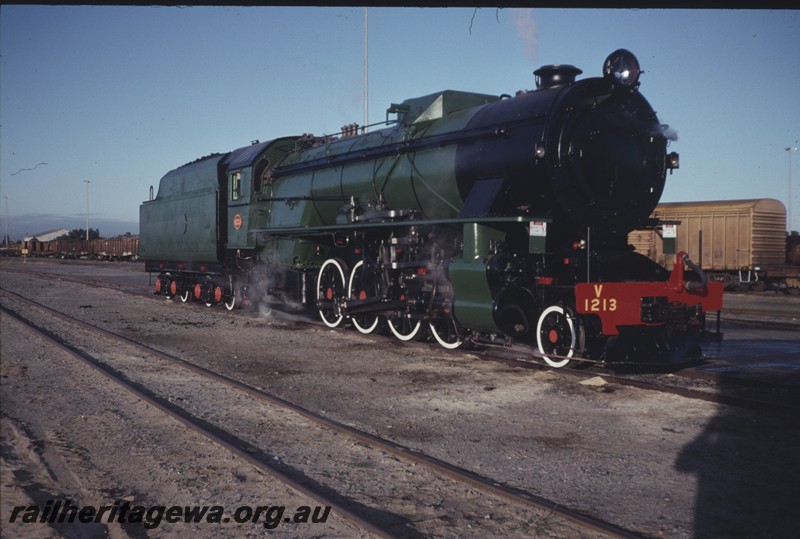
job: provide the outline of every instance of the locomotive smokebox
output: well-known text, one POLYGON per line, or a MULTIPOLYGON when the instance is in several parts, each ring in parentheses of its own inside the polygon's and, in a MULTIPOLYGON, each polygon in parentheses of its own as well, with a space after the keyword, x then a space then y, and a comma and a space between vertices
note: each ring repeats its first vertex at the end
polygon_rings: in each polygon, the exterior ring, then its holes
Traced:
POLYGON ((572 65, 565 65, 557 64, 544 66, 534 71, 536 84, 536 88, 540 90, 554 87, 575 82, 576 76, 582 73, 582 70, 572 65))

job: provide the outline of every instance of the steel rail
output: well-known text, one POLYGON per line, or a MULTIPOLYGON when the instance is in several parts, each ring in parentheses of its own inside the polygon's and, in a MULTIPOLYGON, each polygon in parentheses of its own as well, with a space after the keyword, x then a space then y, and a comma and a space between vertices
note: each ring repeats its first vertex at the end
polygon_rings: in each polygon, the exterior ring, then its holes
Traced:
MULTIPOLYGON (((485 360, 520 366, 524 368, 550 372, 580 380, 585 380, 596 377, 603 378, 606 382, 641 389, 680 396, 685 398, 726 405, 749 410, 783 414, 795 419, 799 417, 800 409, 796 406, 783 404, 717 392, 711 392, 635 378, 610 372, 593 367, 586 370, 579 368, 554 368, 545 364, 525 359, 493 356, 488 354, 489 349, 475 353, 480 357, 485 360)), ((743 386, 747 384, 764 388, 786 388, 786 385, 774 384, 764 381, 742 381, 743 386)), ((724 378, 699 375, 693 376, 677 371, 674 376, 690 379, 699 379, 718 382, 724 378)))
MULTIPOLYGON (((475 344, 483 350, 473 351, 483 358, 492 361, 508 362, 528 368, 555 372, 581 379, 585 379, 597 376, 603 377, 606 381, 641 389, 677 395, 682 397, 758 411, 774 412, 792 415, 797 415, 799 410, 796 406, 786 405, 737 396, 700 391, 693 389, 632 378, 607 371, 601 372, 571 368, 553 368, 542 362, 525 359, 490 356, 489 352, 498 351, 503 355, 516 353, 529 355, 536 359, 541 359, 542 354, 535 350, 517 345, 507 346, 499 344, 480 342, 475 344)), ((548 354, 549 357, 557 359, 569 359, 583 367, 590 365, 598 368, 602 365, 602 361, 585 358, 571 357, 548 354)), ((716 381, 713 376, 687 374, 684 369, 674 373, 676 376, 716 381)), ((39 271, 38 275, 80 283, 84 281, 39 271)), ((743 382, 742 383, 769 388, 771 384, 767 382, 743 382)), ((315 324, 311 319, 297 321, 306 324, 315 324)), ((110 286, 108 287, 127 292, 120 287, 110 286)), ((20 272, 3 267, 3 271, 20 272)), ((776 387, 785 387, 784 385, 772 384, 776 387)), ((0 288, 5 291, 14 294, 14 292, 0 288)), ((373 336, 364 335, 369 339, 373 336)))
POLYGON ((186 427, 191 431, 200 434, 254 467, 258 470, 277 479, 297 492, 331 508, 334 513, 378 537, 390 539, 394 536, 324 495, 314 491, 281 471, 268 465, 241 448, 207 429, 187 416, 164 404, 162 400, 155 397, 140 389, 117 374, 101 361, 63 341, 53 334, 5 306, 0 305, 0 310, 36 334, 47 340, 56 347, 100 373, 112 382, 122 387, 130 393, 186 427))
POLYGON ((60 318, 79 325, 85 328, 123 341, 132 346, 201 375, 232 387, 259 399, 291 411, 317 424, 340 432, 369 445, 426 467, 438 473, 525 507, 547 512, 592 531, 599 532, 611 537, 630 539, 642 537, 615 525, 562 506, 557 503, 529 492, 496 481, 421 452, 349 426, 288 401, 278 396, 253 387, 231 378, 113 332, 75 318, 11 291, 1 288, 4 293, 8 293, 49 312, 60 318))

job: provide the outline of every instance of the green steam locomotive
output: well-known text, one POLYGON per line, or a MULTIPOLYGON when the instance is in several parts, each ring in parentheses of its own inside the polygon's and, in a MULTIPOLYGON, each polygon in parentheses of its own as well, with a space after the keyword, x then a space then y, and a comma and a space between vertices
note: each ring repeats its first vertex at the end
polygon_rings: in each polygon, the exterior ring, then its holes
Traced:
POLYGON ((291 136, 258 143, 226 153, 208 156, 171 171, 161 179, 157 195, 140 206, 141 255, 149 272, 157 273, 156 293, 233 308, 256 304, 317 316, 330 328, 349 324, 366 335, 384 329, 405 342, 428 335, 447 349, 471 343, 524 347, 556 368, 583 357, 607 361, 654 353, 661 357, 686 356, 703 327, 705 312, 721 309, 722 291, 686 258, 699 281, 685 280, 683 258, 671 273, 633 250, 626 240, 630 230, 655 224, 648 218, 661 197, 667 171, 678 167, 678 155, 667 151, 669 133, 639 91, 639 62, 622 48, 605 59, 602 77, 576 80, 581 70, 569 65, 551 65, 535 70, 537 89, 499 96, 448 90, 390 105, 385 128, 367 131, 352 123, 335 136, 291 136))

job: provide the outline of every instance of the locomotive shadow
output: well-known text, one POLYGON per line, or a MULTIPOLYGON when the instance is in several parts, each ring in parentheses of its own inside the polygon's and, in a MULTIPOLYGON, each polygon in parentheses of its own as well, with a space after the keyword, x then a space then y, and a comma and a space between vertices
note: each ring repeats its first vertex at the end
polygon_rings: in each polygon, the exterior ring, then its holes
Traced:
POLYGON ((800 431, 798 418, 764 412, 754 412, 721 405, 717 413, 694 440, 682 448, 674 464, 675 469, 693 477, 695 482, 694 523, 692 538, 708 538, 795 537, 800 523, 795 508, 800 495, 800 431))

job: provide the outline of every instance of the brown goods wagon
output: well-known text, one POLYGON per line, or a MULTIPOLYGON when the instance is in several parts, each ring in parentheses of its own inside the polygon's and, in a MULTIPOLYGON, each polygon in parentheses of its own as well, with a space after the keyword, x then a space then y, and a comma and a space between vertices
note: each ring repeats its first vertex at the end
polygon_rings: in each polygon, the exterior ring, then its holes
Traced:
POLYGON ((38 256, 45 257, 54 256, 56 247, 55 240, 47 241, 43 242, 35 239, 30 241, 24 242, 24 248, 28 249, 28 254, 32 256, 38 256))
POLYGON ((55 257, 59 256, 59 250, 66 240, 64 239, 56 239, 42 243, 40 254, 49 258, 55 257))
POLYGON ((41 247, 41 242, 35 240, 23 241, 23 249, 27 251, 29 255, 36 255, 40 251, 41 247))
MULTIPOLYGON (((676 252, 684 251, 704 269, 710 272, 725 272, 728 280, 736 280, 746 283, 758 280, 770 268, 785 267, 786 247, 786 209, 780 201, 773 199, 748 199, 740 200, 666 203, 659 204, 651 216, 664 221, 679 221, 675 243, 676 252)), ((669 269, 674 265, 675 255, 664 255, 663 241, 655 231, 632 231, 628 240, 637 250, 669 269)))
POLYGON ((112 259, 116 260, 123 259, 137 259, 139 251, 139 237, 118 237, 120 238, 100 239, 92 240, 92 254, 99 259, 112 259))
POLYGON ((80 257, 89 255, 89 244, 86 240, 68 239, 58 239, 50 242, 52 249, 51 249, 58 257, 65 258, 80 258, 80 257))
POLYGON ((800 236, 795 234, 787 238, 787 262, 791 265, 796 266, 800 266, 800 236))

